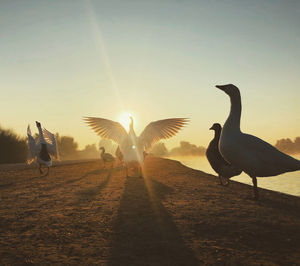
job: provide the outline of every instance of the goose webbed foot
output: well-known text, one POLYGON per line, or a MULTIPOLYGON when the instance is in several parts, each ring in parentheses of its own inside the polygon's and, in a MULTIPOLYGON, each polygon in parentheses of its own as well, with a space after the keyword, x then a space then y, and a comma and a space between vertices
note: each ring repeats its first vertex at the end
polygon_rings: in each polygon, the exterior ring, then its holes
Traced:
POLYGON ((220 185, 224 186, 228 186, 229 184, 229 178, 225 178, 220 175, 219 176, 220 185), (224 178, 225 181, 223 181, 224 178))

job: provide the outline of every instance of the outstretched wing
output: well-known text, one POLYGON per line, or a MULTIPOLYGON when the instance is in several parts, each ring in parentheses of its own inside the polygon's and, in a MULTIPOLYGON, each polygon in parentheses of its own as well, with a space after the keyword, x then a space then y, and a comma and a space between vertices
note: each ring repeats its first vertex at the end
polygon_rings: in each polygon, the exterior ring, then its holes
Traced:
POLYGON ((53 156, 59 160, 59 156, 57 144, 54 134, 53 134, 44 128, 43 131, 44 139, 46 140, 47 144, 47 151, 53 156))
POLYGON ((30 126, 28 125, 27 131, 28 143, 29 151, 27 163, 29 164, 32 163, 38 154, 39 150, 39 145, 37 145, 37 144, 31 133, 30 126))
POLYGON ((121 144, 124 139, 128 135, 126 131, 121 125, 120 123, 112 121, 107 119, 92 117, 83 117, 84 121, 101 137, 106 139, 110 139, 119 144, 121 144))
POLYGON ((189 120, 185 118, 170 118, 172 119, 157 120, 159 121, 152 122, 148 125, 146 127, 139 137, 139 144, 146 150, 147 150, 156 142, 157 142, 162 139, 167 139, 175 135, 189 120))

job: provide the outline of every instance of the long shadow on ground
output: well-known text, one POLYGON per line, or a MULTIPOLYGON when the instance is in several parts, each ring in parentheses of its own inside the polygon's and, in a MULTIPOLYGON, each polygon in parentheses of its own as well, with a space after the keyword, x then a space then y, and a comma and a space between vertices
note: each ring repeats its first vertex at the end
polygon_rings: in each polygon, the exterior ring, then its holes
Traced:
MULTIPOLYGON (((97 186, 81 190, 77 192, 78 202, 86 200, 91 200, 95 197, 106 187, 110 180, 111 176, 113 172, 114 171, 110 170, 107 175, 105 179, 100 183, 97 186)), ((94 173, 99 173, 97 172, 96 172, 94 173)))
POLYGON ((120 202, 120 207, 118 215, 113 228, 114 236, 112 242, 112 246, 111 253, 108 265, 112 266, 119 265, 199 265, 192 252, 184 243, 182 238, 173 221, 171 216, 161 202, 164 196, 172 191, 170 188, 149 178, 144 179, 140 178, 130 177, 127 180, 124 192, 120 202))

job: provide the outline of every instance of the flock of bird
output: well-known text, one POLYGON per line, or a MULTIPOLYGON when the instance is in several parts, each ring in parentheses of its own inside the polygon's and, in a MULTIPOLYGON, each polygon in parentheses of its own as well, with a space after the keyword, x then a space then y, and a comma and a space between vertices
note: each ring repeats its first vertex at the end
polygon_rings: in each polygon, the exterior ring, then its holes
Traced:
MULTIPOLYGON (((254 198, 258 200, 257 177, 263 177, 272 176, 288 172, 300 170, 300 161, 288 155, 281 152, 268 143, 254 136, 244 133, 240 130, 241 108, 241 98, 239 89, 235 86, 231 84, 226 85, 217 85, 216 87, 226 93, 230 98, 231 106, 229 115, 223 127, 218 123, 214 123, 210 129, 214 130, 215 134, 207 149, 206 154, 208 160, 212 167, 217 172, 221 185, 227 185, 231 177, 239 175, 243 170, 252 179, 253 185, 254 198)), ((118 144, 116 155, 119 161, 125 164, 127 177, 128 175, 128 165, 135 163, 141 177, 142 175, 142 166, 146 153, 154 144, 162 139, 167 139, 175 135, 189 120, 185 118, 174 118, 155 121, 148 124, 139 137, 135 134, 133 126, 133 119, 131 118, 130 128, 128 134, 120 123, 110 120, 102 118, 90 117, 85 117, 84 120, 100 137, 111 140, 118 144)), ((42 130, 40 122, 35 122, 39 132, 39 137, 35 140, 31 133, 29 125, 27 130, 29 149, 29 155, 28 164, 36 159, 39 165, 40 174, 43 174, 42 165, 47 167, 47 175, 52 164, 51 156, 59 157, 56 140, 54 135, 46 129, 42 130)), ((105 152, 104 147, 100 147, 103 163, 110 162, 114 163, 115 159, 111 154, 105 152)))

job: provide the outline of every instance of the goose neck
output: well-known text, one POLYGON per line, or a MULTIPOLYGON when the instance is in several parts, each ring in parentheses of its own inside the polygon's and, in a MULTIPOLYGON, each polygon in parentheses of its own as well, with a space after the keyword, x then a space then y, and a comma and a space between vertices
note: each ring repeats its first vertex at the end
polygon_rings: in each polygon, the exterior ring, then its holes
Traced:
POLYGON ((44 138, 43 132, 41 127, 38 127, 40 141, 41 143, 46 144, 46 142, 44 138))
POLYGON ((221 131, 219 130, 215 130, 214 133, 215 133, 214 136, 214 140, 218 140, 217 141, 220 139, 221 131))
POLYGON ((241 105, 241 97, 239 93, 230 97, 231 103, 230 113, 228 118, 226 122, 227 125, 230 125, 230 127, 240 130, 240 123, 242 106, 241 105))

